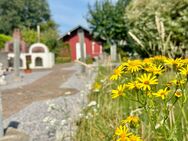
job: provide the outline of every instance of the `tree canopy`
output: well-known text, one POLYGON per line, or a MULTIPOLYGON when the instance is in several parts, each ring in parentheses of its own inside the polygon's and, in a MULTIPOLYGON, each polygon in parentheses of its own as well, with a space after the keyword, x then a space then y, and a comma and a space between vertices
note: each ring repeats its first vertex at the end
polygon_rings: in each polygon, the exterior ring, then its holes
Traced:
POLYGON ((89 5, 89 13, 87 17, 87 20, 89 24, 93 34, 96 39, 101 39, 105 41, 106 43, 110 44, 114 43, 118 45, 125 41, 127 36, 127 31, 128 31, 125 18, 124 19, 124 14, 125 8, 127 5, 129 1, 127 0, 120 0, 116 3, 111 3, 113 2, 109 0, 106 0, 102 1, 96 1, 94 5, 89 5))
POLYGON ((37 24, 41 24, 45 23, 50 20, 50 12, 48 4, 46 0, 5 0, 1 0, 0 3, 0 33, 7 34, 11 34, 14 28, 16 27, 23 28, 25 27, 31 29, 36 29, 37 24))

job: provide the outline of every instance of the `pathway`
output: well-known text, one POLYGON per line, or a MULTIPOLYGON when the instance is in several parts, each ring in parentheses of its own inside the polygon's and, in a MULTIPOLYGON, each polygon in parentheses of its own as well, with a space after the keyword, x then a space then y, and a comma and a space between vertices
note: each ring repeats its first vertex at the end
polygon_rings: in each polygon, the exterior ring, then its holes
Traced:
POLYGON ((32 137, 30 141, 54 141, 57 134, 56 129, 65 131, 63 132, 61 131, 59 135, 64 135, 64 140, 71 141, 72 133, 76 130, 75 120, 77 119, 81 109, 82 109, 86 102, 88 90, 91 83, 87 76, 80 74, 80 66, 76 64, 67 64, 65 65, 58 65, 53 68, 52 72, 46 75, 30 84, 15 89, 5 90, 2 92, 4 116, 6 120, 4 122, 5 128, 9 123, 18 124, 18 129, 27 133, 32 137), (56 107, 60 107, 57 110, 56 107))

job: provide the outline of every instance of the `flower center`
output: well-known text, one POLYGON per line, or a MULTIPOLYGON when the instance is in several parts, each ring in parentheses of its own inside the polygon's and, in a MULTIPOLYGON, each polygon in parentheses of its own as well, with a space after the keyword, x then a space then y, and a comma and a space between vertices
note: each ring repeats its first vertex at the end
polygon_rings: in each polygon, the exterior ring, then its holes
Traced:
POLYGON ((121 136, 121 141, 126 141, 126 133, 122 133, 121 136))
POLYGON ((144 81, 144 84, 148 85, 149 83, 149 81, 144 81))
POLYGON ((120 70, 116 69, 117 70, 114 70, 115 75, 119 75, 120 74, 120 70))
POLYGON ((165 92, 161 92, 161 95, 165 95, 165 92))

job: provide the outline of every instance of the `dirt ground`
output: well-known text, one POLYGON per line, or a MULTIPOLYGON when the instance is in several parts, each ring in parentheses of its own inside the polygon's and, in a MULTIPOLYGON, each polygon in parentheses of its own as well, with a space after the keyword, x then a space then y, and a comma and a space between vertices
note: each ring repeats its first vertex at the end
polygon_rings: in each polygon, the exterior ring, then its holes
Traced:
POLYGON ((13 89, 9 90, 4 90, 2 93, 3 113, 3 115, 5 119, 22 109, 33 102, 36 101, 46 100, 51 99, 64 95, 65 92, 70 91, 72 95, 78 92, 78 90, 74 89, 63 89, 59 88, 62 83, 64 82, 72 75, 73 71, 74 70, 63 70, 63 68, 71 66, 73 64, 64 64, 62 65, 57 65, 53 68, 51 73, 39 79, 32 83, 25 86, 23 86, 20 88, 13 89))

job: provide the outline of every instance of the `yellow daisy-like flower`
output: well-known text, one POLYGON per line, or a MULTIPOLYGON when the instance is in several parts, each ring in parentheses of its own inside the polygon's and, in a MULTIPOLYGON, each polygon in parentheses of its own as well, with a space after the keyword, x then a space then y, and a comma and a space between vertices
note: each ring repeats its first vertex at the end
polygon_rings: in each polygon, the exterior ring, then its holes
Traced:
POLYGON ((129 132, 128 133, 128 129, 125 125, 123 126, 121 125, 118 127, 117 128, 115 131, 115 135, 119 137, 118 138, 117 141, 129 141, 129 136, 133 134, 129 132))
POLYGON ((180 70, 179 68, 180 74, 187 76, 188 76, 188 64, 184 69, 183 66, 180 70))
POLYGON ((143 141, 140 137, 135 135, 131 135, 129 138, 129 141, 143 141))
POLYGON ((143 60, 144 65, 152 65, 153 63, 153 58, 147 58, 143 60))
POLYGON ((179 98, 182 96, 182 91, 179 89, 177 89, 175 93, 175 95, 178 99, 179 98))
POLYGON ((123 85, 119 85, 116 90, 112 90, 112 98, 114 99, 120 96, 124 96, 125 95, 124 90, 126 87, 126 86, 124 83, 123 85))
POLYGON ((124 68, 121 64, 120 66, 115 69, 114 68, 114 73, 113 74, 110 78, 110 80, 116 80, 120 77, 121 77, 124 72, 124 70, 123 72, 124 68))
POLYGON ((185 84, 186 80, 185 79, 179 80, 175 79, 170 82, 176 86, 180 86, 184 84, 185 84))
POLYGON ((139 85, 138 81, 134 81, 132 82, 128 82, 130 83, 126 84, 126 86, 129 90, 138 89, 140 88, 139 85))
POLYGON ((169 58, 165 60, 165 63, 168 65, 175 66, 177 69, 182 67, 183 65, 183 60, 180 58, 175 59, 169 58))
POLYGON ((127 69, 127 71, 133 73, 133 72, 137 72, 142 69, 142 61, 140 60, 127 60, 129 61, 123 64, 127 69))
POLYGON ((150 65, 149 67, 145 68, 146 71, 154 74, 155 75, 161 75, 165 70, 163 66, 161 65, 158 66, 154 65, 150 65))
POLYGON ((170 90, 167 89, 169 88, 164 88, 166 89, 161 89, 156 93, 154 93, 155 96, 160 97, 164 100, 166 96, 167 96, 170 91, 170 90))
POLYGON ((137 78, 138 79, 140 88, 142 88, 144 90, 151 90, 151 85, 159 84, 158 83, 158 78, 157 80, 156 76, 152 76, 152 74, 151 73, 147 75, 147 74, 144 73, 144 74, 137 78))
POLYGON ((94 91, 99 91, 101 89, 102 85, 100 84, 101 83, 95 82, 93 86, 94 91))
POLYGON ((188 63, 188 58, 184 59, 183 60, 184 65, 187 65, 188 63))
POLYGON ((139 117, 137 116, 131 116, 127 117, 124 121, 123 119, 122 122, 123 124, 130 123, 136 125, 139 123, 139 117))
POLYGON ((154 60, 161 61, 163 62, 167 59, 166 58, 165 56, 159 56, 161 55, 153 57, 154 60))

